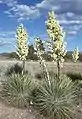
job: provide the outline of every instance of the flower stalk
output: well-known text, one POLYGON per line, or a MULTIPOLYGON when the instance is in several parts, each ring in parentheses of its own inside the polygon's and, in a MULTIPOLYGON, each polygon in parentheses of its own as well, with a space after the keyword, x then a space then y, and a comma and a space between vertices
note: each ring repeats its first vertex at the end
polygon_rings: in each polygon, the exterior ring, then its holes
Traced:
POLYGON ((40 42, 40 38, 36 38, 35 41, 35 47, 36 53, 39 59, 39 62, 44 72, 45 70, 46 74, 46 77, 44 78, 48 79, 50 85, 50 82, 49 73, 44 59, 42 55, 44 54, 44 50, 42 50, 40 44, 41 46, 40 42))
POLYGON ((25 64, 26 58, 28 55, 28 47, 27 43, 28 35, 25 28, 24 27, 22 23, 21 25, 19 25, 16 32, 17 44, 17 52, 16 52, 20 59, 23 63, 22 64, 22 74, 24 74, 25 70, 25 64))
POLYGON ((78 62, 77 61, 79 58, 79 52, 78 47, 74 49, 72 56, 74 62, 78 62))
POLYGON ((64 58, 66 54, 66 42, 64 42, 65 34, 62 29, 62 27, 61 27, 56 19, 56 18, 53 11, 51 12, 49 12, 47 21, 46 22, 47 32, 49 37, 49 41, 47 41, 48 47, 51 53, 50 53, 55 63, 56 60, 57 66, 57 72, 58 78, 59 80, 60 76, 61 67, 64 61, 64 58))

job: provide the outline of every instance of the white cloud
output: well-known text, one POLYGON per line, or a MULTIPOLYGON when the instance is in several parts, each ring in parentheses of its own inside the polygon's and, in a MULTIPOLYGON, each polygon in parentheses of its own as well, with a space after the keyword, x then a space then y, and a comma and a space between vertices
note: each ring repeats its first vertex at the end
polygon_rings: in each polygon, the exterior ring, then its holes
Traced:
POLYGON ((66 20, 62 20, 58 22, 60 22, 60 24, 65 24, 63 25, 67 24, 65 25, 74 24, 82 24, 82 21, 76 20, 69 20, 71 21, 66 20))
POLYGON ((3 12, 6 14, 10 17, 13 17, 18 18, 19 21, 25 19, 34 19, 38 17, 39 17, 40 13, 38 9, 34 6, 22 5, 21 3, 21 5, 17 3, 17 2, 12 0, 12 2, 9 1, 11 0, 6 1, 8 0, 5 1, 7 2, 4 2, 6 5, 10 7, 9 10, 3 12))
POLYGON ((74 15, 75 14, 71 12, 67 12, 67 16, 69 17, 73 17, 74 15))
POLYGON ((39 10, 40 9, 52 10, 56 10, 55 11, 60 9, 60 5, 55 5, 54 2, 55 4, 54 0, 44 0, 40 3, 36 4, 36 6, 39 10))
POLYGON ((81 30, 82 26, 82 25, 69 25, 67 26, 70 31, 74 30, 77 31, 81 30))
POLYGON ((10 11, 4 11, 5 14, 10 15, 11 15, 10 11))
POLYGON ((15 36, 15 32, 13 31, 0 31, 0 38, 5 37, 10 37, 15 36))
POLYGON ((0 1, 0 4, 4 2, 0 1))
POLYGON ((26 19, 31 19, 35 18, 34 19, 38 17, 42 14, 44 14, 44 11, 42 13, 41 10, 49 10, 47 11, 52 10, 53 10, 61 13, 62 15, 61 11, 66 12, 68 17, 72 17, 74 16, 74 12, 82 10, 81 4, 82 2, 82 0, 43 0, 42 2, 38 3, 37 3, 33 6, 26 5, 20 4, 16 1, 18 0, 0 0, 2 2, 6 4, 9 8, 9 10, 5 12, 9 17, 13 17, 17 18, 21 20, 26 19))
POLYGON ((16 5, 17 4, 18 4, 16 0, 3 0, 1 1, 7 5, 7 6, 12 7, 16 5))
POLYGON ((55 10, 56 11, 60 9, 60 5, 55 5, 55 4, 54 0, 43 0, 42 2, 38 3, 34 6, 32 6, 20 4, 15 0, 3 0, 3 4, 4 2, 9 8, 9 10, 4 12, 6 14, 10 17, 13 17, 18 18, 18 21, 26 19, 34 19, 40 16, 41 15, 41 11, 39 10, 55 10))
POLYGON ((38 17, 39 17, 40 13, 39 14, 39 10, 34 7, 30 6, 32 7, 30 7, 26 5, 19 5, 15 6, 15 10, 14 8, 13 11, 15 15, 16 16, 20 18, 18 19, 25 19, 23 18, 27 19, 31 19, 29 18, 34 19, 38 17))
POLYGON ((0 0, 1 1, 7 5, 9 9, 10 10, 3 12, 9 16, 7 17, 16 18, 19 22, 25 20, 34 19, 42 15, 43 14, 45 14, 45 11, 53 10, 56 11, 57 15, 56 15, 58 19, 60 24, 64 27, 65 26, 67 26, 66 29, 67 30, 71 33, 69 34, 75 34, 74 30, 75 31, 79 31, 82 27, 81 28, 82 24, 82 11, 81 13, 82 7, 79 5, 79 8, 78 5, 79 3, 80 5, 82 2, 82 0, 43 0, 42 2, 38 3, 37 3, 33 6, 26 5, 20 4, 16 1, 18 0, 0 0), (71 26, 71 28, 68 27, 71 26))
POLYGON ((0 47, 7 46, 15 47, 14 46, 15 42, 15 38, 11 37, 13 38, 7 37, 9 38, 5 38, 1 37, 3 38, 0 37, 0 47))
POLYGON ((77 31, 68 31, 67 34, 70 35, 77 35, 77 31))

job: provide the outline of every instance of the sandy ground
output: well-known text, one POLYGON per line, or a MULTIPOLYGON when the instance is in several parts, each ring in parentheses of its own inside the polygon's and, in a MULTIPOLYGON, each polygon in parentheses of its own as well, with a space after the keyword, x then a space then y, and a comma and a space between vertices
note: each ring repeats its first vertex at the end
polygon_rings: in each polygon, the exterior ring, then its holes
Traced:
POLYGON ((4 105, 1 101, 0 103, 0 119, 36 119, 37 118, 38 119, 37 113, 32 110, 33 109, 27 109, 29 108, 25 109, 19 109, 12 107, 11 107, 4 105))
MULTIPOLYGON (((37 119, 37 118, 39 119, 41 118, 38 118, 37 113, 32 109, 27 109, 29 108, 25 109, 19 109, 12 107, 10 107, 6 105, 0 101, 0 119, 37 119)), ((63 72, 75 72, 79 73, 82 72, 82 63, 75 63, 77 64, 73 63, 65 63, 63 70, 63 72)), ((4 60, 2 61, 1 59, 0 62, 1 81, 3 76, 3 81, 4 79, 5 81, 5 76, 4 78, 3 75, 5 73, 6 69, 7 68, 14 64, 18 62, 19 63, 21 64, 21 62, 17 61, 15 61, 11 60, 13 61, 7 60, 8 61, 4 60)), ((29 72, 34 75, 35 73, 40 71, 41 70, 39 64, 40 63, 34 62, 30 61, 32 62, 26 62, 26 70, 27 68, 29 72)), ((82 119, 82 107, 80 104, 80 106, 76 108, 75 113, 75 118, 73 119, 82 119)), ((48 65, 50 72, 51 70, 56 72, 56 65, 53 65, 53 63, 47 63, 47 67, 48 65)))
MULTIPOLYGON (((12 107, 11 107, 4 105, 1 101, 0 103, 0 119, 44 119, 42 117, 38 116, 38 113, 32 109, 30 108, 31 109, 26 108, 28 109, 19 109, 12 107)), ((75 111, 75 115, 74 119, 82 119, 82 109, 81 108, 82 106, 78 107, 77 107, 75 111)))

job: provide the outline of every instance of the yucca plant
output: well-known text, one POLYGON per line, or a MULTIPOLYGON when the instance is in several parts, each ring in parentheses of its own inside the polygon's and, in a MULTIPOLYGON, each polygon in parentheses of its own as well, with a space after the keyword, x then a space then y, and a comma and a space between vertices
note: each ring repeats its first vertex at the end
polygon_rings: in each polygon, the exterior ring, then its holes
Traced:
POLYGON ((76 62, 77 62, 77 61, 79 58, 79 52, 78 47, 74 49, 72 56, 73 61, 76 62))
POLYGON ((17 52, 16 52, 19 57, 22 62, 23 60, 22 73, 23 74, 25 70, 25 64, 26 58, 28 55, 28 44, 27 46, 28 35, 26 30, 23 25, 22 23, 20 26, 19 25, 16 32, 17 46, 17 50, 16 48, 17 52))
POLYGON ((41 66, 44 74, 42 75, 46 76, 44 77, 48 79, 49 82, 49 73, 47 68, 46 63, 43 57, 44 51, 45 53, 45 49, 46 48, 42 47, 41 40, 40 38, 36 38, 35 45, 35 50, 37 55, 39 59, 40 66, 41 66))
POLYGON ((62 29, 62 28, 57 20, 53 11, 48 13, 48 18, 46 22, 47 31, 49 38, 49 40, 47 40, 47 45, 50 52, 50 54, 53 59, 53 61, 56 61, 57 63, 58 79, 60 78, 60 74, 61 66, 63 66, 64 59, 66 54, 66 42, 64 41, 65 35, 65 33, 62 29))
POLYGON ((38 89, 36 91, 34 95, 33 102, 34 106, 38 109, 40 110, 41 114, 42 114, 48 119, 71 119, 73 117, 73 113, 74 109, 73 111, 74 108, 73 108, 75 104, 76 94, 76 88, 74 84, 68 77, 64 76, 61 76, 63 77, 59 80, 55 79, 58 77, 55 78, 50 80, 50 84, 48 81, 49 80, 45 80, 42 85, 40 85, 38 89))
POLYGON ((1 98, 6 102, 14 106, 19 107, 24 107, 28 105, 28 101, 30 100, 30 96, 32 89, 33 91, 34 86, 34 82, 32 82, 29 76, 25 75, 15 74, 13 74, 9 76, 5 82, 2 82, 2 87, 3 85, 1 93, 1 98))

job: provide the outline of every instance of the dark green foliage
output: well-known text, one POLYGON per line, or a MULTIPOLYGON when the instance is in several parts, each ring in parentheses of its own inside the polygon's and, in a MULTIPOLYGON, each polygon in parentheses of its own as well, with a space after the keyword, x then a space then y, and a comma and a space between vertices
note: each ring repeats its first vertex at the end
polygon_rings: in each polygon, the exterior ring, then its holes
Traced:
POLYGON ((18 54, 17 56, 16 52, 13 52, 9 53, 8 57, 11 58, 19 59, 18 54))
POLYGON ((72 79, 73 81, 77 81, 82 80, 82 74, 78 73, 74 73, 68 72, 66 75, 72 79))
POLYGON ((71 78, 72 81, 75 82, 76 86, 77 84, 77 96, 78 96, 77 100, 77 104, 82 103, 82 74, 80 73, 74 73, 68 72, 66 75, 71 78))
POLYGON ((34 89, 34 83, 31 78, 27 75, 13 74, 11 76, 7 77, 7 80, 3 82, 2 83, 1 99, 9 104, 10 104, 19 108, 21 107, 25 107, 29 104, 28 103, 30 100, 31 91, 34 89))
POLYGON ((65 61, 72 61, 72 54, 73 52, 72 51, 68 51, 66 54, 65 61))
POLYGON ((33 45, 30 45, 28 51, 28 55, 27 59, 34 60, 38 60, 38 58, 36 54, 35 55, 35 50, 33 45))
POLYGON ((73 115, 74 104, 75 106, 76 93, 76 89, 75 85, 68 77, 64 76, 61 76, 63 77, 59 80, 56 79, 58 78, 53 78, 50 80, 50 84, 48 80, 43 81, 42 85, 41 83, 40 86, 32 93, 34 94, 33 101, 34 106, 39 110, 40 110, 41 114, 42 114, 48 119, 48 118, 51 119, 71 119, 73 117, 72 113, 73 115))
MULTIPOLYGON (((44 70, 43 72, 37 73, 35 74, 35 78, 41 80, 45 78, 45 76, 46 72, 44 70)), ((53 78, 58 75, 52 71, 49 71, 50 78, 51 77, 53 78)))
POLYGON ((80 52, 79 55, 79 61, 81 61, 82 63, 82 52, 80 52))
POLYGON ((18 73, 21 74, 22 72, 22 66, 21 66, 17 63, 13 65, 7 69, 6 73, 7 77, 8 75, 12 75, 13 73, 18 74, 18 73))

